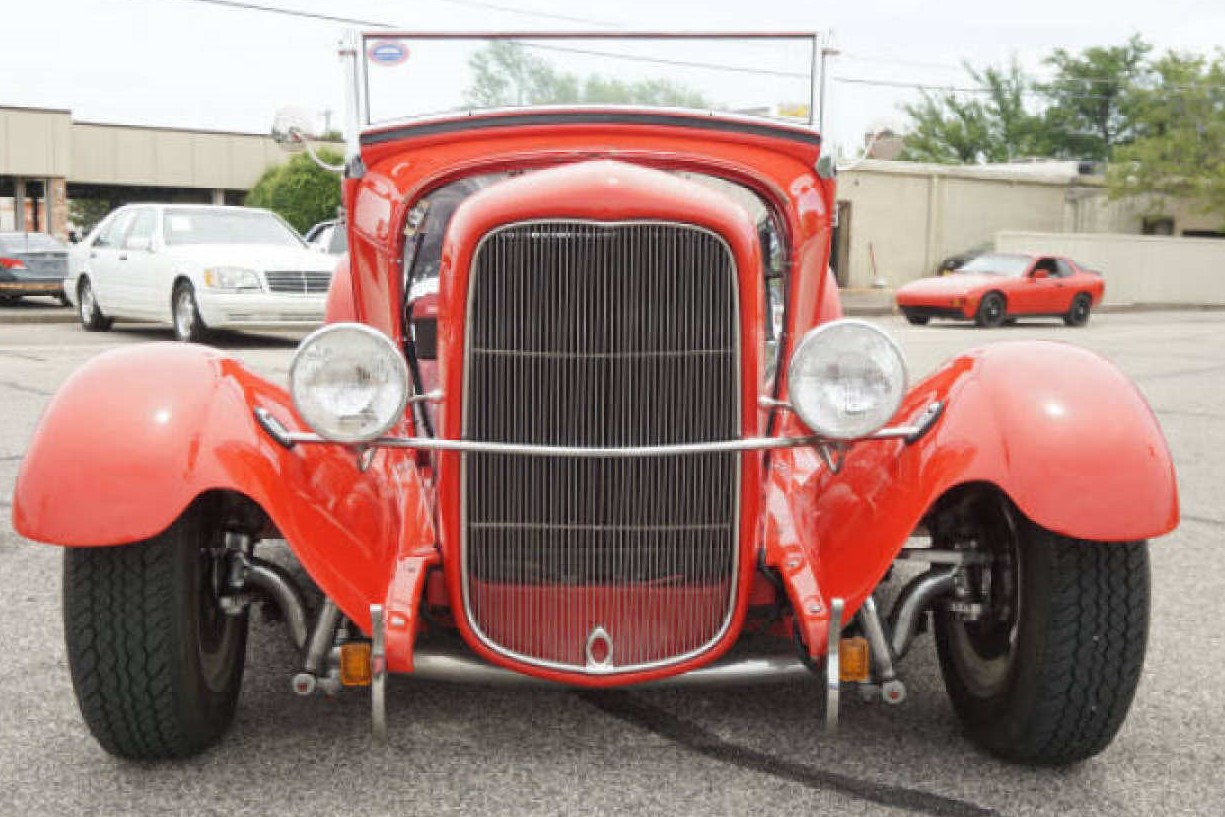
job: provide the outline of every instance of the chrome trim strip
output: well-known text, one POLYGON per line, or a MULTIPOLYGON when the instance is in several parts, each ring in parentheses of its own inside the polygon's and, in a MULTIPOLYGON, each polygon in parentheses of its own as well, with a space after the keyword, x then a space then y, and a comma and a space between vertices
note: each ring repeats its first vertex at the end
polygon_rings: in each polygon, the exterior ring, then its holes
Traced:
MULTIPOLYGON (((471 256, 465 313, 465 333, 472 327, 473 293, 473 267, 487 241, 501 231, 533 225, 583 224, 604 227, 627 227, 643 225, 677 226, 707 234, 719 243, 727 254, 732 272, 731 295, 735 318, 735 427, 743 427, 742 401, 743 371, 739 269, 734 252, 721 234, 703 227, 683 222, 648 220, 605 221, 561 218, 557 219, 537 219, 500 225, 484 234, 471 256)), ((540 446, 439 440, 455 447, 438 449, 543 456, 603 457, 667 456, 676 454, 755 450, 758 446, 738 447, 742 441, 728 441, 726 448, 714 447, 707 443, 611 449, 540 446)), ((727 613, 716 634, 702 647, 662 660, 600 669, 598 674, 607 676, 639 672, 671 666, 691 660, 714 648, 726 637, 735 613, 740 580, 741 514, 744 464, 736 468, 735 502, 731 527, 733 534, 732 560, 727 613)), ((468 524, 467 457, 461 457, 460 482, 460 562, 462 602, 467 623, 480 642, 491 651, 526 665, 575 674, 594 674, 590 668, 551 661, 521 654, 496 643, 481 630, 471 608, 467 532, 468 524)), ((470 364, 471 345, 465 335, 462 413, 462 433, 467 434, 469 426, 470 364)))
MULTIPOLYGON (((613 448, 598 448, 532 445, 418 437, 379 437, 362 445, 375 447, 485 453, 512 455, 552 457, 628 458, 779 449, 812 446, 818 446, 829 441, 817 436, 800 437, 756 437, 705 443, 613 448)), ((853 442, 904 439, 915 433, 916 429, 910 425, 883 429, 853 442)), ((297 444, 328 444, 336 442, 312 433, 290 433, 283 436, 284 441, 297 444)))
POLYGON ((385 634, 385 611, 383 605, 373 604, 370 606, 371 626, 371 687, 372 731, 374 740, 381 745, 387 743, 387 724, 385 692, 387 673, 385 634))
MULTIPOLYGON (((634 689, 701 686, 712 687, 762 683, 792 683, 815 678, 812 669, 793 654, 722 658, 699 668, 658 680, 627 686, 634 689)), ((413 671, 408 677, 424 681, 530 687, 565 688, 566 685, 536 676, 524 674, 488 663, 465 649, 419 643, 414 652, 413 671)))
POLYGON ((837 597, 831 600, 827 634, 827 650, 825 662, 826 680, 826 703, 825 722, 826 732, 832 735, 837 732, 839 720, 840 692, 841 683, 840 672, 840 646, 844 605, 844 600, 837 597))

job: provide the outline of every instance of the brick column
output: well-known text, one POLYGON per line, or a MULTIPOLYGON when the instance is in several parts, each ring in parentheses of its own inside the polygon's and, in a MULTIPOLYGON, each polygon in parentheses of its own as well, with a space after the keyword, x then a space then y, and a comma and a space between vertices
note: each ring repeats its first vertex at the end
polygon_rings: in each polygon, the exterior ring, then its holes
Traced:
POLYGON ((66 186, 66 179, 62 177, 48 178, 45 183, 46 197, 46 231, 62 240, 67 240, 68 210, 68 202, 66 186))

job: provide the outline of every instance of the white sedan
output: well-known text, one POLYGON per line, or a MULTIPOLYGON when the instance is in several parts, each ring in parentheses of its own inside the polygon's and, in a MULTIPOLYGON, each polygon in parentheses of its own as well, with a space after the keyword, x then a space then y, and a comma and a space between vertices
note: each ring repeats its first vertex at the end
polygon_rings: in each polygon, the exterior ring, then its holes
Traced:
POLYGON ((312 251, 289 225, 269 210, 220 206, 139 204, 125 206, 108 215, 73 252, 65 292, 77 307, 83 327, 88 331, 107 330, 114 320, 155 321, 172 325, 177 339, 199 343, 210 329, 307 329, 323 321, 326 297, 336 259, 312 251))

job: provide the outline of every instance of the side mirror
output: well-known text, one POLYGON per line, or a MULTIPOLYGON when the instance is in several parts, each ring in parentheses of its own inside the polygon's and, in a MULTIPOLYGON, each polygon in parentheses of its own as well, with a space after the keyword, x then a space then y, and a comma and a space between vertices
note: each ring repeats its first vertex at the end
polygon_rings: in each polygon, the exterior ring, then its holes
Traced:
POLYGON ((152 243, 152 239, 148 237, 131 237, 126 243, 126 249, 140 251, 151 252, 153 248, 152 243))
POLYGON ((273 140, 286 152, 296 153, 305 150, 313 161, 321 168, 342 175, 345 170, 344 165, 332 165, 320 158, 309 142, 314 138, 314 117, 307 111, 300 108, 283 108, 275 115, 271 133, 273 140))
POLYGON ((1045 269, 1037 269, 1033 271, 1031 276, 1031 280, 1038 280, 1045 279, 1049 277, 1049 271, 1045 269))
POLYGON ((306 140, 311 137, 314 127, 314 117, 305 109, 293 107, 279 109, 275 114, 271 132, 272 139, 286 152, 300 152, 307 147, 306 140))

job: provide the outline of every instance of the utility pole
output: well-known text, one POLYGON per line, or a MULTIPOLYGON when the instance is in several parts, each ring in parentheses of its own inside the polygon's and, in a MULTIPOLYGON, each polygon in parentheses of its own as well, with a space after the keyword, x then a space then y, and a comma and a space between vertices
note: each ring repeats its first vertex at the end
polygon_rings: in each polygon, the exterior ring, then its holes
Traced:
POLYGON ((825 130, 824 126, 827 103, 827 86, 828 58, 837 56, 841 54, 840 49, 833 45, 833 36, 832 31, 828 31, 820 40, 819 55, 819 78, 820 83, 818 119, 817 123, 818 131, 822 137, 822 142, 825 143, 825 130))

